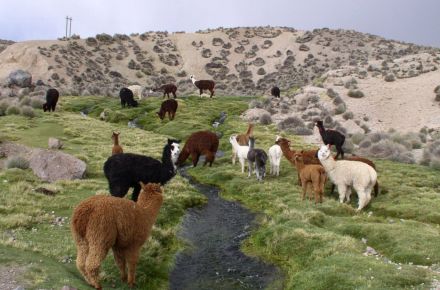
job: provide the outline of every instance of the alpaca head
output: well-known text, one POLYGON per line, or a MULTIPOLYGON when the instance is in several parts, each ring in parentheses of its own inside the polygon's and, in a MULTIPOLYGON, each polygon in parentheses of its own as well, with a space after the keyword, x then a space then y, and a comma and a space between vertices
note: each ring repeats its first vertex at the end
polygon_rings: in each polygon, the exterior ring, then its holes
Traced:
POLYGON ((280 137, 280 138, 277 139, 275 143, 281 146, 282 145, 287 145, 289 148, 291 144, 291 141, 285 138, 280 137))
POLYGON ((120 134, 120 132, 117 132, 113 131, 111 139, 114 141, 115 140, 117 140, 120 134))
POLYGON ((318 128, 322 128, 323 126, 323 121, 321 120, 318 120, 318 122, 317 120, 315 124, 318 128))
POLYGON ((229 139, 230 143, 233 144, 237 142, 236 137, 237 139, 237 135, 231 135, 229 139))
POLYGON ((318 158, 320 161, 328 159, 330 157, 331 153, 330 149, 328 145, 322 145, 319 150, 318 153, 318 158))
POLYGON ((149 91, 150 94, 156 92, 157 88, 151 88, 149 91))
POLYGON ((281 136, 277 135, 276 135, 275 143, 276 142, 281 138, 281 136))
POLYGON ((160 183, 149 183, 145 184, 141 181, 140 180, 140 184, 143 192, 148 193, 146 192, 151 193, 162 194, 163 192, 162 188, 160 183))
POLYGON ((159 117, 162 121, 163 120, 165 116, 165 112, 159 111, 160 112, 156 112, 156 113, 159 117))
POLYGON ((190 79, 194 84, 196 80, 194 76, 192 75, 190 75, 190 79))
POLYGON ((44 113, 45 112, 49 109, 47 103, 44 103, 43 106, 44 113))
POLYGON ((180 152, 180 140, 170 139, 168 139, 168 143, 167 146, 170 146, 171 156, 172 163, 175 165, 178 159, 180 152))
POLYGON ((299 152, 298 152, 293 155, 293 158, 295 162, 296 165, 298 161, 299 162, 303 162, 303 151, 299 152))

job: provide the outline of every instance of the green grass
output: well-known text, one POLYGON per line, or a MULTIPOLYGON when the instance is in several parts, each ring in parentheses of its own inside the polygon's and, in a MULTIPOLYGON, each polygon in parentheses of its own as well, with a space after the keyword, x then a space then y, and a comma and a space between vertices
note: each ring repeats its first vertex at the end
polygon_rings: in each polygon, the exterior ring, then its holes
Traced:
MULTIPOLYGON (((163 99, 148 99, 141 102, 140 107, 121 110, 118 100, 100 97, 63 97, 58 113, 44 114, 38 110, 36 118, 30 119, 20 116, 6 116, 0 118, 3 139, 13 140, 32 146, 47 147, 47 137, 58 137, 65 143, 64 150, 88 162, 87 179, 79 181, 59 182, 54 184, 59 193, 54 196, 44 196, 32 190, 43 184, 28 170, 12 169, 0 172, 0 240, 1 264, 43 261, 38 264, 38 271, 31 267, 24 278, 31 288, 58 287, 67 284, 83 289, 86 285, 75 268, 74 263, 62 263, 66 257, 75 259, 75 249, 69 232, 68 219, 64 226, 52 226, 54 216, 70 217, 74 206, 87 196, 107 191, 107 184, 102 172, 102 165, 111 152, 111 130, 121 130, 120 142, 126 152, 137 152, 159 158, 166 136, 185 140, 192 132, 205 129, 221 131, 220 149, 226 152, 225 157, 217 159, 212 168, 197 167, 188 171, 200 181, 221 187, 223 198, 239 201, 257 214, 259 225, 241 247, 247 254, 259 257, 282 268, 284 289, 426 289, 437 273, 415 265, 440 264, 440 254, 438 250, 440 243, 440 180, 438 172, 427 167, 376 160, 382 193, 360 214, 355 213, 356 198, 349 204, 339 204, 335 196, 326 196, 323 205, 300 200, 300 189, 297 185, 296 172, 283 157, 280 177, 268 176, 263 183, 257 183, 255 177, 248 179, 246 174, 241 174, 239 165, 231 165, 229 136, 234 133, 246 132, 247 124, 238 117, 247 107, 248 98, 220 97, 213 99, 191 97, 180 100, 175 121, 161 120, 154 114, 163 99), (223 110, 229 114, 226 122, 217 129, 212 128, 211 123, 223 110), (366 245, 362 242, 363 238, 384 257, 364 256, 366 245), (127 129, 127 122, 137 117, 143 129, 127 129), (96 119, 105 108, 111 114, 108 123, 96 119), (89 110, 89 118, 80 117, 79 110, 89 110)), ((186 208, 203 203, 204 199, 198 194, 181 177, 176 177, 166 187, 166 200, 150 240, 143 249, 137 272, 138 289, 165 289, 174 254, 181 246, 175 237, 179 221, 186 208)), ((103 264, 102 273, 105 289, 112 285, 119 289, 125 289, 110 254, 103 264)), ((265 126, 257 125, 255 131, 258 147, 267 150, 273 143, 277 131, 274 125, 265 126)), ((295 148, 307 148, 296 136, 284 135, 291 140, 295 148)))

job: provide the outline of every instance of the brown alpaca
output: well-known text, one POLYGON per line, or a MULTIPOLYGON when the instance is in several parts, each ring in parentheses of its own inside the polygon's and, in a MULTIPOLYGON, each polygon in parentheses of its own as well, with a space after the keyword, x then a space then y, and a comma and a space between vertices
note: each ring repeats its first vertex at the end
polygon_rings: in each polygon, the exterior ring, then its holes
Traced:
MULTIPOLYGON (((296 168, 295 163, 294 155, 296 152, 295 150, 291 150, 290 147, 291 141, 285 138, 279 138, 275 143, 279 145, 280 146, 284 156, 292 165, 292 166, 296 168)), ((319 159, 316 156, 317 150, 311 150, 307 151, 301 151, 303 156, 303 160, 304 164, 316 164, 320 165, 319 159)), ((300 176, 298 171, 298 185, 302 186, 301 185, 301 181, 300 176)))
POLYGON ((204 167, 209 161, 209 166, 211 166, 215 159, 215 155, 217 151, 219 144, 219 140, 216 134, 209 131, 199 131, 194 133, 189 137, 180 153, 177 163, 178 165, 182 165, 191 154, 193 166, 196 167, 199 159, 200 155, 205 155, 205 160, 204 167))
MULTIPOLYGON (((236 139, 239 145, 244 146, 249 146, 249 139, 252 135, 253 137, 253 132, 254 124, 250 123, 249 122, 248 127, 246 133, 237 135, 236 139)), ((236 153, 233 147, 232 150, 232 164, 235 164, 237 155, 237 151, 236 153)))
POLYGON ((307 192, 307 188, 309 184, 313 187, 315 198, 315 204, 323 201, 323 197, 324 187, 327 177, 326 173, 324 169, 321 165, 311 164, 305 165, 303 161, 303 153, 295 153, 294 155, 295 165, 299 173, 303 190, 302 195, 302 200, 304 200, 307 192))
POLYGON ((123 149, 122 148, 119 144, 119 138, 120 132, 113 132, 112 137, 111 137, 114 143, 113 147, 112 148, 112 155, 119 154, 119 153, 123 153, 123 149))
POLYGON ((135 271, 141 247, 150 235, 151 229, 156 219, 163 201, 162 190, 159 184, 150 183, 146 185, 141 183, 142 190, 136 203, 127 199, 104 195, 93 196, 81 202, 74 210, 71 225, 71 229, 77 248, 76 266, 88 283, 97 289, 102 289, 99 279, 99 270, 101 263, 105 258, 110 248, 112 249, 116 263, 120 270, 122 280, 127 282, 131 288, 135 285, 135 271))
MULTIPOLYGON (((367 164, 377 171, 376 168, 375 164, 370 160, 369 159, 352 155, 354 156, 347 157, 346 156, 344 160, 355 161, 359 161, 367 164)), ((374 186, 374 196, 377 197, 379 192, 379 186, 377 180, 374 186)), ((332 183, 330 193, 332 195, 334 191, 335 187, 335 184, 332 183)), ((336 160, 335 156, 334 159, 336 160)))
POLYGON ((168 114, 169 120, 173 120, 178 106, 178 102, 176 100, 172 99, 168 99, 168 100, 162 102, 160 109, 160 111, 156 114, 161 118, 159 119, 163 120, 167 112, 168 114))

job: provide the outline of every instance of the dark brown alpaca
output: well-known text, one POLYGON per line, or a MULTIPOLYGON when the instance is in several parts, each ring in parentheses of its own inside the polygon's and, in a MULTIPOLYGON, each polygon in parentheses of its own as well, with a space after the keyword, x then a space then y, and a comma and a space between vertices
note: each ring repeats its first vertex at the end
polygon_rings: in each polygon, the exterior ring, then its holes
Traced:
MULTIPOLYGON (((291 141, 285 138, 279 138, 275 143, 279 145, 280 146, 284 156, 291 164, 294 168, 296 168, 295 163, 295 159, 294 155, 298 152, 294 150, 291 150, 290 147, 291 141)), ((304 164, 316 164, 320 165, 319 159, 316 157, 317 151, 318 150, 311 150, 309 151, 300 151, 302 154, 302 159, 304 164)), ((300 176, 298 171, 298 185, 301 185, 301 181, 300 176)))
POLYGON ((163 97, 164 99, 166 94, 167 96, 167 98, 169 98, 169 94, 172 93, 175 100, 177 98, 176 94, 177 88, 177 86, 173 84, 166 84, 166 85, 159 86, 161 87, 151 89, 152 92, 161 91, 163 91, 163 97))
POLYGON ((193 166, 196 167, 199 159, 200 155, 205 155, 205 160, 204 167, 209 161, 209 166, 211 166, 215 159, 215 155, 217 151, 219 144, 219 140, 216 134, 209 131, 199 131, 192 134, 187 140, 179 156, 177 163, 178 165, 182 165, 191 154, 193 166))
POLYGON ((211 80, 201 80, 197 81, 193 75, 191 75, 190 78, 195 86, 199 89, 200 93, 200 97, 201 96, 204 90, 209 90, 211 94, 210 97, 211 99, 214 94, 215 82, 211 80))
POLYGON ((112 137, 111 137, 114 143, 113 147, 112 148, 112 155, 119 154, 119 153, 123 153, 123 149, 122 148, 119 144, 119 138, 120 132, 113 132, 112 137))
POLYGON ((161 120, 163 120, 167 112, 170 120, 173 120, 177 109, 178 107, 178 103, 176 100, 172 99, 168 99, 168 100, 163 101, 160 108, 160 111, 158 112, 157 113, 161 120))
MULTIPOLYGON (((349 156, 351 157, 347 157, 343 160, 355 161, 359 161, 369 165, 375 169, 377 172, 375 164, 370 160, 369 159, 357 156, 349 156)), ((378 196, 379 188, 379 187, 377 180, 374 186, 374 196, 376 197, 378 196)), ((331 189, 330 192, 331 196, 333 193, 335 188, 335 184, 332 183, 331 189)), ((333 158, 336 160, 336 157, 333 158)))
MULTIPOLYGON (((246 133, 237 135, 236 139, 239 145, 244 146, 248 146, 249 144, 249 139, 252 135, 253 137, 253 132, 254 124, 250 123, 249 124, 246 133)), ((232 163, 235 164, 236 158, 237 153, 235 151, 233 147, 232 150, 232 163)))

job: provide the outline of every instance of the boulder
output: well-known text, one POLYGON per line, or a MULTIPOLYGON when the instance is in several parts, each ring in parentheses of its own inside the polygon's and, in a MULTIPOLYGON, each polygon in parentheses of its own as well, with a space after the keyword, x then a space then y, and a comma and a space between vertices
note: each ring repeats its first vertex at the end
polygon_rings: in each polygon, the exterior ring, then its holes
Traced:
POLYGON ((85 176, 86 166, 85 162, 82 161, 77 158, 63 152, 57 151, 38 149, 34 149, 30 157, 30 167, 36 175, 44 181, 53 182, 60 180, 66 180, 81 179, 85 176))
POLYGON ((32 75, 28 72, 20 69, 10 73, 8 81, 9 83, 9 85, 15 85, 22 88, 29 87, 31 87, 32 83, 32 75))
POLYGON ((60 140, 56 138, 50 137, 48 141, 48 145, 49 149, 61 149, 63 145, 62 141, 60 141, 60 140))
POLYGON ((254 108, 246 111, 242 114, 241 118, 246 121, 259 121, 261 116, 265 114, 270 114, 269 112, 263 109, 259 108, 254 108))

